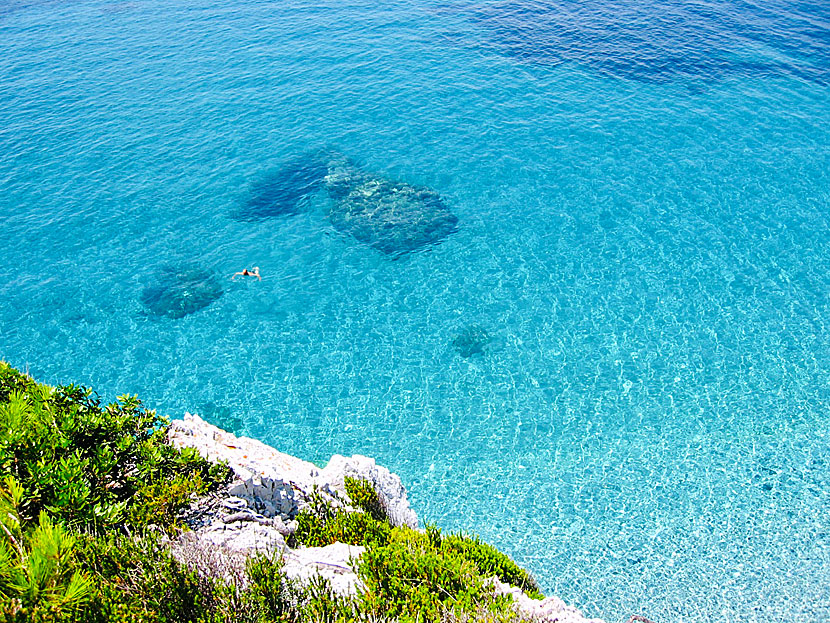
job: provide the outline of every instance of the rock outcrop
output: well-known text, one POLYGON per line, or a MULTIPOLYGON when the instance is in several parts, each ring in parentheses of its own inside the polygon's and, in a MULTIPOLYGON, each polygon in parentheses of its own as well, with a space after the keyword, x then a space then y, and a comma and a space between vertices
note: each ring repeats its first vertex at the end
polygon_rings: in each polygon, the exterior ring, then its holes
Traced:
POLYGON ((600 619, 586 619, 577 608, 568 605, 559 598, 554 596, 539 600, 530 598, 520 589, 501 582, 498 578, 494 577, 489 580, 498 595, 512 595, 515 610, 528 619, 542 623, 606 623, 600 619))
POLYGON ((324 183, 333 202, 327 217, 336 229, 389 256, 396 257, 434 245, 456 231, 458 227, 458 219, 448 208, 438 193, 432 189, 391 180, 363 172, 345 159, 331 163, 324 183))
MULTIPOLYGON (((316 576, 324 577, 335 592, 342 595, 353 595, 362 587, 353 565, 366 548, 337 543, 323 547, 290 548, 288 544, 297 527, 296 514, 309 504, 312 493, 325 496, 332 505, 350 509, 344 483, 347 476, 372 482, 392 525, 418 527, 418 520, 407 499, 407 495, 400 478, 368 457, 357 455, 350 457, 335 455, 324 468, 283 453, 254 439, 236 436, 209 424, 196 415, 185 414, 184 419, 172 422, 168 434, 169 443, 178 448, 192 447, 211 462, 226 462, 234 476, 225 491, 197 502, 185 518, 192 530, 183 534, 171 547, 173 554, 182 561, 213 570, 214 575, 231 577, 243 582, 245 557, 255 552, 278 552, 283 557, 283 570, 287 577, 306 583, 316 576)), ((512 594, 516 610, 527 619, 541 623, 604 623, 597 619, 585 619, 578 610, 553 597, 541 601, 531 599, 520 590, 492 578, 490 582, 497 594, 512 594)))
POLYGON ((257 517, 261 519, 243 520, 264 525, 263 519, 278 519, 282 522, 290 522, 307 503, 315 490, 336 506, 341 506, 347 498, 344 481, 346 477, 360 478, 372 483, 393 525, 404 525, 414 528, 418 526, 417 516, 408 503, 406 491, 399 477, 384 467, 377 465, 374 459, 359 455, 346 458, 336 454, 322 470, 311 463, 283 453, 259 441, 246 437, 238 437, 209 424, 196 415, 185 414, 184 420, 173 421, 168 433, 169 442, 176 448, 188 447, 196 449, 202 456, 214 462, 226 462, 234 477, 221 506, 228 512, 223 517, 234 515, 257 517))
POLYGON ((303 199, 317 191, 322 185, 324 179, 328 172, 328 155, 324 152, 317 151, 301 155, 285 163, 278 169, 269 171, 251 184, 245 203, 231 216, 236 220, 245 221, 257 221, 275 217, 290 216, 299 212, 303 199))

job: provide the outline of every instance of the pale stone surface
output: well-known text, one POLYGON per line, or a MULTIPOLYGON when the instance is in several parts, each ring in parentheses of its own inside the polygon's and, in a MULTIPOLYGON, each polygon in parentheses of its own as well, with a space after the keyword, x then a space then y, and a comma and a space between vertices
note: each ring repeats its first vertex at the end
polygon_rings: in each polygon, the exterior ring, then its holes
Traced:
POLYGON ((338 455, 334 455, 330 460, 327 466, 321 471, 320 478, 328 484, 345 498, 346 494, 344 481, 347 476, 367 480, 373 484, 380 500, 386 511, 391 524, 398 526, 404 525, 414 528, 418 527, 417 515, 409 506, 405 489, 399 477, 384 467, 377 465, 374 459, 359 455, 355 455, 349 458, 338 455))
POLYGON ((204 542, 217 546, 221 546, 232 551, 248 554, 256 552, 269 552, 275 550, 283 550, 286 546, 285 537, 277 527, 253 522, 241 522, 227 523, 219 520, 209 527, 194 531, 198 538, 204 542))
POLYGON ((308 502, 309 496, 315 489, 334 505, 349 508, 344 501, 348 499, 344 483, 347 476, 366 479, 373 484, 393 523, 417 527, 417 516, 409 506, 405 489, 399 477, 366 456, 333 457, 325 469, 321 471, 313 464, 280 452, 254 439, 238 437, 209 424, 196 415, 186 414, 183 420, 172 421, 168 434, 169 442, 176 448, 191 447, 212 462, 225 461, 233 473, 233 479, 225 492, 216 497, 198 501, 187 519, 193 531, 180 539, 178 552, 192 552, 211 549, 226 552, 231 556, 278 552, 283 556, 286 576, 307 583, 315 574, 324 577, 338 594, 354 594, 360 583, 350 564, 363 553, 364 548, 337 543, 324 547, 290 549, 285 539, 296 530, 295 516, 308 502))
POLYGON ((278 515, 285 519, 295 516, 299 506, 293 483, 311 483, 318 474, 318 469, 313 464, 280 452, 254 439, 236 436, 209 424, 196 415, 185 414, 184 419, 172 421, 168 434, 169 442, 176 448, 190 447, 195 449, 205 458, 214 462, 225 461, 234 473, 234 480, 228 490, 228 495, 245 501, 248 507, 270 517, 278 515))
POLYGON ((600 619, 588 619, 576 608, 568 605, 556 596, 548 597, 542 600, 535 600, 530 598, 520 589, 501 582, 498 578, 494 577, 489 580, 497 594, 512 595, 514 602, 514 608, 522 615, 540 623, 605 623, 600 619))
POLYGON ((225 461, 234 473, 234 479, 227 492, 237 510, 249 509, 270 518, 278 516, 285 521, 292 519, 307 502, 310 494, 316 489, 336 506, 348 499, 344 484, 345 476, 367 479, 373 484, 394 525, 418 526, 416 513, 410 508, 405 489, 399 477, 367 457, 356 455, 350 458, 335 455, 323 471, 311 463, 280 452, 256 440, 246 437, 238 437, 209 424, 196 415, 185 414, 184 419, 172 421, 168 436, 170 443, 176 448, 193 447, 204 457, 214 462, 225 461))
POLYGON ((326 579, 334 591, 341 595, 354 595, 361 585, 357 575, 353 569, 353 564, 366 549, 363 547, 344 544, 339 542, 323 547, 314 547, 286 550, 284 554, 284 571, 288 577, 305 583, 318 575, 326 579))

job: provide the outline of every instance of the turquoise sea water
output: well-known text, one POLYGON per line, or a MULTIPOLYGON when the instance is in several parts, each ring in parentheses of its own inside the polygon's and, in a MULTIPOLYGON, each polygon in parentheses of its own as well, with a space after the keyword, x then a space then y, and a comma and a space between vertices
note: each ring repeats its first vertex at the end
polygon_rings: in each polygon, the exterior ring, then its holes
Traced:
POLYGON ((417 2, 221 0, 49 1, 0 0, 0 357, 46 381, 91 384, 106 398, 132 392, 173 418, 187 410, 321 464, 333 453, 370 455, 402 476, 420 518, 450 530, 475 530, 533 571, 547 591, 612 622, 640 612, 657 621, 830 621, 830 12, 823 2, 680 1, 417 2), (387 254, 334 225, 332 197, 316 185, 285 213, 244 216, 261 188, 286 188, 284 163, 311 161, 310 153, 338 154, 369 177, 431 188, 457 219, 457 229, 409 252, 387 254), (259 265, 263 281, 229 279, 235 271, 259 265), (164 288, 181 278, 193 280, 171 300, 164 288))

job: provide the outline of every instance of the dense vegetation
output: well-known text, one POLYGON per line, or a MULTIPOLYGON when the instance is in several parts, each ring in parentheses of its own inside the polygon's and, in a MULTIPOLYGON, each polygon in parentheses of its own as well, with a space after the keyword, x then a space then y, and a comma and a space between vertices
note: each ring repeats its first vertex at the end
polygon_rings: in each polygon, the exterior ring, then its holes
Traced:
POLYGON ((506 597, 495 597, 485 578, 494 576, 538 596, 538 586, 526 572, 491 546, 463 535, 443 535, 433 526, 423 532, 391 526, 374 488, 364 480, 346 479, 350 510, 335 507, 320 495, 298 517, 297 541, 313 547, 341 541, 368 548, 356 565, 364 590, 348 600, 335 594, 321 577, 303 586, 284 576, 279 557, 256 556, 238 573, 218 573, 193 560, 183 562, 172 556, 168 541, 182 529, 181 513, 194 498, 218 488, 229 478, 228 469, 204 461, 193 450, 177 451, 165 443, 167 420, 144 408, 136 398, 125 396, 106 406, 89 390, 74 386, 50 388, 0 362, 0 623, 118 623, 127 621, 178 623, 298 623, 306 621, 519 621, 506 597))

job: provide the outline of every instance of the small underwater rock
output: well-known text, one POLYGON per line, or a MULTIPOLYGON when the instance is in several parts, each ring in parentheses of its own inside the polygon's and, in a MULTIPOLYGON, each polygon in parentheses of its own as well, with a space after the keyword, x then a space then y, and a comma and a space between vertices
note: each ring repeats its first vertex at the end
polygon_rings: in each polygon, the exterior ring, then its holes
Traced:
POLYGON ((349 165, 333 164, 325 180, 326 188, 334 203, 327 216, 335 229, 347 234, 387 255, 398 256, 415 251, 439 242, 457 230, 459 220, 447 207, 437 192, 427 187, 420 187, 367 174, 349 165))
POLYGON ((153 314, 174 319, 179 319, 206 307, 221 297, 224 292, 214 276, 206 270, 195 267, 176 267, 168 266, 161 269, 158 274, 156 282, 144 288, 140 297, 141 303, 153 314))
POLYGON ((300 209, 302 199, 315 192, 321 187, 328 172, 328 158, 319 151, 300 156, 285 163, 280 168, 268 172, 251 184, 247 198, 244 203, 233 215, 236 220, 251 221, 296 214, 300 209))
POLYGON ((485 354, 488 345, 493 341, 492 338, 485 329, 477 325, 471 325, 466 327, 452 340, 452 344, 456 351, 464 358, 469 358, 473 356, 485 354))
POLYGON ((205 402, 200 409, 200 413, 204 419, 216 426, 226 431, 231 432, 236 435, 240 435, 243 431, 244 427, 244 423, 242 419, 233 415, 233 411, 230 407, 216 404, 212 402, 205 402))

